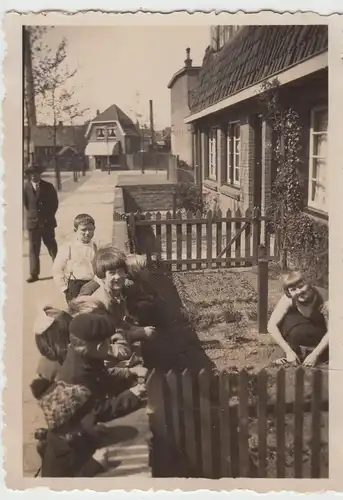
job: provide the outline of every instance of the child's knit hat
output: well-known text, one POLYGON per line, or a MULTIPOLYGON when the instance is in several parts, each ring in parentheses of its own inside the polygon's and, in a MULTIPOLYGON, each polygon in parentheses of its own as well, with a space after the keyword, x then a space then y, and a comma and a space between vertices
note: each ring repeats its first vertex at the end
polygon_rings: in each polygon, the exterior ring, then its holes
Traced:
POLYGON ((79 339, 87 342, 102 341, 111 337, 114 333, 114 324, 110 315, 107 315, 95 313, 88 313, 84 314, 81 314, 73 318, 69 327, 70 334, 79 339))
POLYGON ((59 380, 58 382, 52 384, 44 394, 38 399, 38 403, 43 412, 49 429, 56 429, 71 421, 71 419, 77 416, 81 419, 83 415, 83 409, 89 411, 90 407, 86 407, 86 403, 91 401, 91 393, 87 388, 81 385, 71 385, 59 380))

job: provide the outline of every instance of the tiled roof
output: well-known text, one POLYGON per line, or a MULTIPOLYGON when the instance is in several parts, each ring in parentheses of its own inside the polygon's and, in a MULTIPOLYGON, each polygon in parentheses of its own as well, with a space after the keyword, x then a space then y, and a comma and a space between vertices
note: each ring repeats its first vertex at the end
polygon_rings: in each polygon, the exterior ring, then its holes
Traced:
MULTIPOLYGON (((86 144, 85 136, 86 124, 85 125, 75 126, 65 126, 67 125, 58 126, 56 130, 56 146, 76 146, 80 151, 84 149, 86 144)), ((31 138, 35 146, 40 147, 51 147, 54 145, 53 134, 53 129, 51 126, 43 125, 33 126, 31 130, 31 138)))
POLYGON ((202 68, 199 74, 199 84, 191 95, 191 109, 192 113, 199 111, 225 98, 305 60, 328 50, 328 27, 324 25, 280 25, 276 26, 244 26, 217 54, 208 48, 205 54, 202 68))
POLYGON ((136 127, 132 120, 116 105, 112 105, 103 112, 96 116, 92 121, 92 123, 97 123, 114 121, 118 121, 126 134, 131 135, 139 135, 136 127))

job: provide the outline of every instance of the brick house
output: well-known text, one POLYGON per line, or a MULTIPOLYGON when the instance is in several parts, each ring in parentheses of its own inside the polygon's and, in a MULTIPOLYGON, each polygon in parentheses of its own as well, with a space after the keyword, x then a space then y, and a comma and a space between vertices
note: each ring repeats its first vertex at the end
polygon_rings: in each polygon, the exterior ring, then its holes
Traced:
POLYGON ((277 77, 280 83, 280 94, 284 103, 297 111, 301 120, 302 145, 300 174, 303 186, 305 211, 325 220, 328 212, 326 191, 328 106, 328 29, 326 25, 280 26, 251 26, 237 27, 223 36, 224 27, 211 27, 211 46, 207 49, 199 76, 198 85, 192 95, 191 112, 185 119, 185 124, 192 125, 193 138, 191 148, 193 164, 196 168, 196 178, 199 185, 217 200, 222 209, 245 209, 260 206, 263 212, 270 201, 272 183, 276 173, 274 154, 275 138, 270 125, 260 116, 257 94, 261 91, 261 82, 277 77))
MULTIPOLYGON (((85 135, 86 125, 67 126, 60 122, 56 129, 56 138, 54 138, 54 131, 53 127, 46 125, 36 125, 32 127, 30 131, 31 153, 32 157, 30 160, 38 163, 45 169, 53 168, 53 158, 58 156, 59 166, 61 170, 70 169, 70 154, 67 161, 66 148, 70 148, 73 152, 73 165, 78 164, 81 170, 84 162, 84 153, 86 144, 85 135)), ((24 127, 24 134, 26 134, 27 127, 24 127)), ((24 145, 25 148, 25 140, 24 145)))
POLYGON ((115 104, 108 108, 101 114, 98 110, 96 117, 89 122, 85 135, 87 143, 85 154, 89 159, 90 169, 107 169, 108 162, 111 168, 126 168, 126 155, 139 151, 141 139, 138 131, 132 120, 115 104))
POLYGON ((190 94, 197 85, 198 81, 198 75, 201 67, 197 66, 192 66, 192 59, 190 59, 190 49, 186 48, 186 57, 184 67, 173 75, 168 85, 170 90, 171 108, 171 150, 172 154, 179 157, 179 159, 191 165, 193 160, 192 155, 192 136, 191 127, 184 122, 184 118, 191 112, 189 104, 190 94))

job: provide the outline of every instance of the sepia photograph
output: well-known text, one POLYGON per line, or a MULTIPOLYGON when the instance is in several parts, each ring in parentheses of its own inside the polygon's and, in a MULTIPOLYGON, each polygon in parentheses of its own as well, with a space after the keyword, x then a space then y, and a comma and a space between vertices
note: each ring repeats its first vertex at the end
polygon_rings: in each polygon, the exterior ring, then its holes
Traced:
POLYGON ((22 250, 23 313, 22 390, 22 475, 26 478, 120 478, 134 482, 141 478, 199 478, 329 479, 329 321, 328 98, 328 24, 214 24, 210 24, 136 25, 28 24, 22 25, 22 172, 22 250))

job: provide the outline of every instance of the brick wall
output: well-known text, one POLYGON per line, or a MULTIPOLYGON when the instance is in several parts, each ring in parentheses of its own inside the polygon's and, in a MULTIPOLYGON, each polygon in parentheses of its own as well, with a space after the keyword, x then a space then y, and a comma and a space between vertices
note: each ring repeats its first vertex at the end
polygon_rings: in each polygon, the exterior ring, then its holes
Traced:
POLYGON ((158 184, 160 185, 128 186, 123 187, 125 212, 145 211, 166 210, 173 210, 174 190, 174 186, 169 184, 158 184))
MULTIPOLYGON (((256 102, 252 99, 236 105, 221 112, 207 117, 195 124, 197 135, 201 133, 200 150, 197 155, 200 159, 204 191, 210 193, 211 197, 218 198, 222 210, 235 210, 239 208, 244 211, 258 203, 260 197, 262 211, 269 204, 271 195, 271 187, 276 174, 275 149, 275 143, 271 129, 257 119, 258 108, 256 102), (226 151, 225 138, 223 132, 219 132, 218 137, 217 165, 218 169, 216 182, 208 179, 208 135, 202 131, 207 130, 212 126, 226 127, 228 122, 240 121, 241 173, 240 188, 226 184, 226 151), (255 145, 261 140, 260 151, 255 145), (257 195, 261 184, 261 196, 257 195)), ((328 97, 327 70, 322 71, 288 85, 282 89, 282 100, 300 113, 302 131, 302 144, 300 172, 303 186, 305 206, 307 202, 309 161, 309 142, 310 112, 313 107, 320 105, 327 105, 328 97)))

